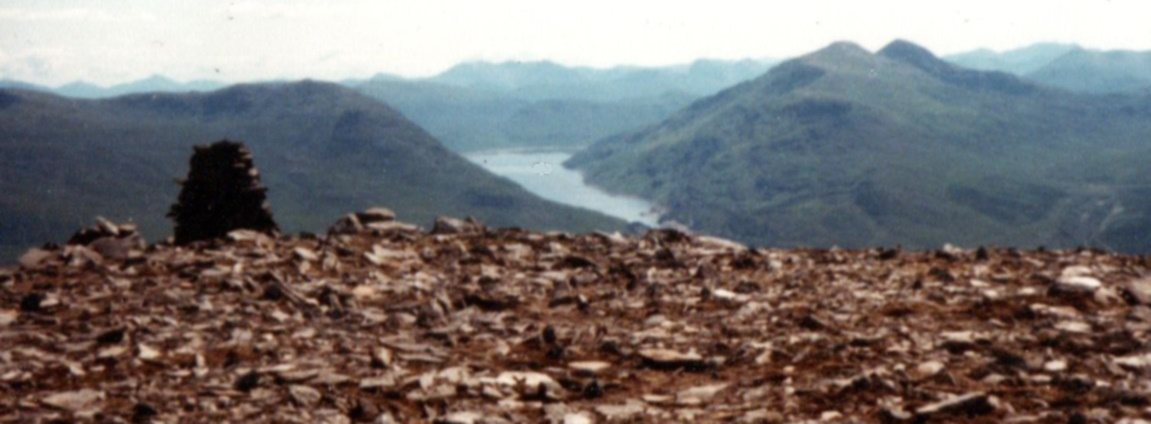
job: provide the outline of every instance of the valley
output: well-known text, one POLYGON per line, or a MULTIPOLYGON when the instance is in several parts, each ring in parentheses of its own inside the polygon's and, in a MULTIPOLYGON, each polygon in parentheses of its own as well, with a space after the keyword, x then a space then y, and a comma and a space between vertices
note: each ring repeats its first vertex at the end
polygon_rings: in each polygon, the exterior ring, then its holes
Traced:
MULTIPOLYGON (((772 246, 857 247, 885 244, 928 249, 942 244, 1070 247, 1082 245, 1133 253, 1151 250, 1148 180, 1140 172, 1139 157, 1151 151, 1145 143, 1151 99, 1133 84, 1105 99, 1093 93, 1102 90, 1035 78, 1056 68, 1076 69, 1075 81, 1139 71, 1141 52, 1095 52, 1070 44, 1042 43, 1002 53, 981 50, 939 58, 912 43, 898 41, 873 54, 850 43, 840 43, 786 62, 702 60, 680 66, 595 68, 569 67, 549 62, 467 62, 425 79, 386 75, 341 81, 342 88, 392 107, 449 150, 499 176, 523 193, 623 220, 603 227, 562 224, 553 228, 622 228, 623 221, 659 226, 655 210, 678 225, 755 244, 772 246), (1094 66, 1066 65, 1084 59, 1094 66)), ((54 101, 50 114, 70 109, 65 138, 80 140, 80 128, 96 128, 97 139, 115 137, 119 130, 134 147, 143 135, 167 130, 167 123, 128 130, 123 116, 185 115, 169 123, 191 135, 207 134, 193 128, 224 128, 213 111, 197 112, 177 98, 228 99, 233 88, 207 93, 159 93, 91 100, 98 103, 54 101), (93 105, 137 104, 127 115, 92 113, 93 105)), ((75 173, 56 177, 37 195, 23 187, 0 210, 8 217, 2 237, 24 240, 4 248, 7 258, 40 239, 66 215, 73 226, 88 218, 86 208, 53 209, 52 203, 81 178, 75 173)), ((147 79, 80 93, 81 83, 55 89, 5 80, 7 104, 17 105, 35 97, 19 90, 54 91, 80 97, 106 97, 136 90, 179 91, 217 88, 211 80, 181 83, 155 75, 147 79)), ((314 193, 344 177, 323 177, 297 170, 269 177, 299 193, 314 193)), ((22 141, 59 135, 42 127, 15 124, 5 129, 9 152, 43 150, 22 141)), ((515 221, 494 213, 513 204, 482 193, 463 202, 490 210, 476 213, 496 223, 536 226, 544 221, 515 221)), ((357 127, 376 119, 346 112, 331 133, 313 137, 373 139, 357 127)), ((401 196, 397 208, 429 221, 432 209, 414 193, 401 196)), ((134 182, 94 176, 110 194, 134 182)), ((17 122, 27 104, 7 109, 8 122, 17 122)), ((159 235, 160 222, 144 220, 145 235, 159 235)), ((92 145, 83 149, 98 158, 114 151, 92 145)), ((34 173, 8 172, 13 187, 34 173)), ((108 208, 116 218, 137 219, 117 206, 108 208)), ((292 154, 297 167, 315 160, 292 154)), ((162 198, 154 187, 139 199, 162 198)), ((259 153, 265 135, 252 135, 259 153)), ((331 218, 309 213, 308 223, 331 218)), ((467 215, 472 210, 455 208, 449 213, 467 215)), ((288 225, 302 230, 317 224, 288 225)), ((283 201, 273 186, 272 200, 283 201)))
POLYGON ((658 227, 659 207, 636 197, 612 195, 586 183, 583 177, 579 172, 566 168, 562 164, 572 156, 573 152, 562 150, 533 148, 475 152, 465 154, 465 158, 495 174, 509 179, 540 197, 555 202, 597 211, 626 221, 639 223, 652 228, 658 227))

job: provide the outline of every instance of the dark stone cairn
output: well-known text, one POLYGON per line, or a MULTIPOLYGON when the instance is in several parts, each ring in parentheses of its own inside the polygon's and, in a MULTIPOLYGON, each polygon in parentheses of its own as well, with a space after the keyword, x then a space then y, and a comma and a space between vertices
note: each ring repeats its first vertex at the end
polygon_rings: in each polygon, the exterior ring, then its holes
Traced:
POLYGON ((183 186, 177 203, 172 206, 167 216, 176 222, 174 241, 176 245, 185 245, 196 241, 222 238, 235 229, 247 229, 274 235, 279 231, 268 206, 265 202, 267 189, 259 186, 259 172, 254 166, 250 151, 240 142, 222 140, 208 146, 195 145, 187 179, 177 181, 183 186))

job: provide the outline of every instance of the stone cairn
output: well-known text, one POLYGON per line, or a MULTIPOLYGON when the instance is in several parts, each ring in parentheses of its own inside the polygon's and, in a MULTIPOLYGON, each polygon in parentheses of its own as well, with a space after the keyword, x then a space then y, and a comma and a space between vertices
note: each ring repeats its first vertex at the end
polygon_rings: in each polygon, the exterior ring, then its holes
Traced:
POLYGON ((278 233, 278 227, 266 202, 266 188, 259 186, 259 172, 254 166, 250 151, 240 142, 223 140, 207 146, 195 146, 187 179, 178 181, 183 186, 177 203, 172 206, 168 216, 176 222, 174 242, 178 245, 185 245, 196 241, 223 238, 232 230, 247 229, 273 235, 278 233))

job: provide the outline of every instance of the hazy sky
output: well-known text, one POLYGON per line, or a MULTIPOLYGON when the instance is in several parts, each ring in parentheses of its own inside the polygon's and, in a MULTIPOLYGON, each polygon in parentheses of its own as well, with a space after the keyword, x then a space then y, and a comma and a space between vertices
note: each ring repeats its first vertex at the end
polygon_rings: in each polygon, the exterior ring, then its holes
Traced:
POLYGON ((56 85, 78 79, 109 85, 160 73, 178 80, 204 78, 233 81, 281 78, 343 79, 387 72, 410 76, 431 75, 465 60, 551 60, 565 64, 604 67, 621 64, 662 65, 688 62, 697 58, 787 58, 817 49, 836 40, 851 40, 875 51, 893 38, 907 38, 942 55, 986 46, 1000 51, 1040 41, 1075 42, 1091 48, 1151 50, 1151 2, 1144 0, 1044 1, 977 0, 953 1, 901 0, 861 1, 662 1, 426 0, 400 1, 378 0, 322 1, 282 0, 0 0, 0 77, 56 85))

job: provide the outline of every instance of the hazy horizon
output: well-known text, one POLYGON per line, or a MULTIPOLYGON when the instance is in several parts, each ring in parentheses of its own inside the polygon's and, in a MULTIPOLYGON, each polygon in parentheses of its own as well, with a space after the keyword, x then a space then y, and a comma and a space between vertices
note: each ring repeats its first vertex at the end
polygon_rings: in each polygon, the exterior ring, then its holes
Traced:
POLYGON ((511 0, 487 2, 443 1, 399 4, 361 0, 333 2, 216 0, 188 3, 118 0, 95 3, 72 0, 13 0, 0 8, 0 78, 55 86, 79 80, 106 86, 161 75, 180 81, 207 79, 225 82, 306 78, 338 80, 388 73, 409 77, 431 76, 465 61, 550 61, 567 66, 606 68, 623 65, 662 66, 689 63, 697 59, 784 59, 812 51, 836 41, 853 41, 872 51, 895 39, 907 39, 942 55, 983 48, 1004 51, 1040 42, 1076 43, 1089 49, 1151 50, 1151 31, 1144 21, 1151 13, 1151 4, 1128 0, 1101 2, 1078 1, 1058 3, 977 1, 945 4, 886 0, 864 4, 817 1, 783 7, 759 2, 719 1, 706 5, 647 2, 616 3, 603 1, 568 3, 511 0))

